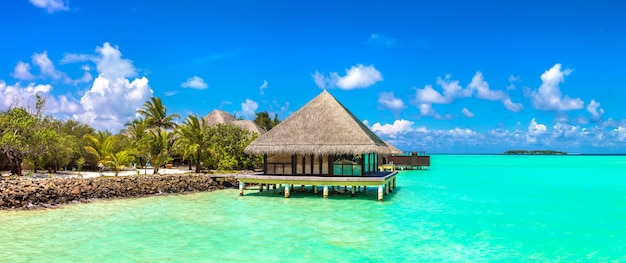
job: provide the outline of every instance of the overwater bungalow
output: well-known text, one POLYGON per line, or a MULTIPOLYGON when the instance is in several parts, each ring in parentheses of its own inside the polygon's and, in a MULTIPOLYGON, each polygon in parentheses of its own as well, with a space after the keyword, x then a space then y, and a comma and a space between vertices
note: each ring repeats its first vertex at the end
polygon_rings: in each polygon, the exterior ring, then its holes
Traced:
POLYGON ((289 197, 294 185, 311 186, 316 194, 319 186, 323 188, 323 198, 328 197, 328 187, 350 186, 352 195, 363 187, 364 191, 369 186, 376 186, 378 190, 378 200, 382 201, 384 195, 394 190, 397 172, 378 172, 378 154, 398 153, 391 148, 330 94, 325 90, 275 127, 252 142, 244 151, 249 154, 264 154, 263 172, 255 174, 237 176, 240 182, 240 195, 243 195, 246 183, 258 183, 262 192, 264 187, 284 187, 284 197, 289 197))

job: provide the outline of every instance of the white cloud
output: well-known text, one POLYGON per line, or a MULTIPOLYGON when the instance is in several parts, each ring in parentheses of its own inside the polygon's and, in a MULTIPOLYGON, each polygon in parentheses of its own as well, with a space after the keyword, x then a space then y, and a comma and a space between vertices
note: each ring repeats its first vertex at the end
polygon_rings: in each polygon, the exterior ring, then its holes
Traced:
MULTIPOLYGON (((135 68, 130 60, 121 58, 121 52, 106 41, 102 46, 95 49, 97 55, 75 54, 71 57, 91 60, 96 63, 96 69, 98 73, 98 77, 94 80, 92 86, 83 96, 80 100, 80 104, 82 108, 80 112, 73 115, 73 118, 91 125, 97 129, 106 129, 115 131, 123 127, 124 123, 136 117, 136 110, 140 108, 153 94, 146 77, 138 78, 131 80, 127 78, 136 75, 135 68)), ((66 61, 78 62, 83 60, 76 59, 74 60, 67 59, 66 61)), ((86 70, 91 68, 81 67, 86 70)))
POLYGON ((200 89, 204 89, 208 88, 208 84, 201 78, 197 76, 193 75, 195 76, 188 78, 186 82, 181 83, 181 87, 186 88, 200 89))
POLYGON ((256 111, 258 108, 258 103, 253 100, 249 99, 246 99, 245 101, 241 103, 241 111, 238 111, 238 115, 242 116, 246 118, 251 119, 255 117, 256 111))
POLYGON ((69 10, 69 0, 29 0, 31 4, 32 4, 36 7, 44 9, 49 13, 53 13, 57 11, 65 11, 69 10))
POLYGON ((389 109, 396 112, 406 108, 405 104, 404 103, 401 99, 395 97, 393 93, 394 92, 381 92, 380 94, 379 92, 379 97, 378 102, 380 106, 384 108, 389 109))
MULTIPOLYGON (((131 60, 121 58, 122 55, 118 48, 112 46, 107 42, 105 42, 102 47, 96 47, 96 52, 100 56, 91 57, 93 60, 96 64, 97 71, 104 77, 109 79, 113 79, 133 77, 137 74, 131 60)), ((81 56, 84 57, 89 57, 91 56, 81 56)))
POLYGON ((523 105, 520 103, 516 103, 512 102, 510 98, 506 98, 503 100, 503 104, 505 108, 516 113, 519 112, 523 109, 524 109, 523 105))
POLYGON ((360 64, 358 64, 346 70, 346 75, 342 77, 337 72, 333 72, 327 77, 317 71, 312 76, 316 85, 321 88, 326 88, 337 87, 344 90, 350 90, 360 88, 365 88, 375 84, 376 83, 383 80, 382 74, 373 65, 367 66, 360 64))
POLYGON ((591 118, 592 120, 597 122, 597 121, 601 120, 601 116, 604 114, 604 110, 602 108, 598 108, 602 105, 593 99, 592 99, 586 108, 587 111, 591 114, 591 118))
POLYGON ((474 117, 476 115, 473 113, 468 109, 464 107, 462 110, 462 113, 465 117, 470 118, 474 117))
POLYGON ((516 88, 515 82, 521 82, 521 80, 520 76, 510 75, 508 79, 509 81, 509 85, 507 86, 507 90, 515 90, 516 88))
POLYGON ((572 138, 577 136, 579 131, 579 127, 577 126, 573 126, 566 123, 558 123, 553 126, 552 137, 553 138, 572 138))
POLYGON ((32 60, 35 65, 37 65, 41 72, 41 75, 50 77, 53 79, 59 79, 63 77, 64 73, 60 72, 61 71, 56 70, 52 62, 48 57, 47 55, 47 51, 42 52, 44 53, 36 53, 32 56, 32 60))
POLYGON ((262 85, 260 86, 259 87, 260 95, 263 95, 264 94, 264 90, 267 89, 268 85, 268 84, 267 80, 264 80, 262 85))
POLYGON ((422 89, 417 89, 416 93, 418 101, 424 104, 430 104, 434 103, 439 104, 443 104, 450 103, 451 99, 452 98, 447 98, 442 95, 437 91, 433 89, 431 85, 427 85, 422 89))
POLYGON ((378 122, 372 125, 371 130, 374 132, 381 134, 386 135, 393 138, 400 134, 405 134, 413 131, 412 124, 413 126, 414 122, 402 119, 400 120, 395 120, 393 124, 386 124, 382 125, 378 122))
POLYGON ((546 125, 537 123, 535 118, 533 118, 530 123, 528 127, 528 134, 533 137, 536 137, 546 133, 547 129, 546 125))
POLYGON ((560 83, 564 82, 564 77, 569 75, 573 71, 570 69, 561 70, 561 64, 555 64, 553 67, 546 71, 541 75, 542 83, 538 90, 531 92, 531 100, 534 108, 542 110, 567 111, 581 109, 584 107, 584 102, 579 98, 575 98, 573 99, 568 96, 563 97, 559 85, 560 83))
POLYGON ((488 83, 484 79, 482 72, 477 72, 473 77, 471 82, 468 87, 471 91, 476 91, 476 97, 480 99, 496 101, 497 100, 503 100, 506 98, 506 94, 502 91, 498 90, 491 90, 488 83))
POLYGON ((140 108, 145 101, 149 100, 153 93, 148 84, 148 79, 144 77, 130 81, 125 78, 108 78, 105 74, 101 73, 94 81, 92 86, 79 101, 84 112, 74 115, 75 119, 88 123, 97 129, 107 129, 115 131, 121 128, 124 123, 136 117, 136 110, 140 108))
POLYGON ((10 75, 14 78, 22 80, 31 80, 35 78, 33 74, 30 73, 30 64, 20 61, 19 61, 15 67, 13 73, 10 75))
POLYGON ((29 83, 29 86, 23 87, 18 83, 14 85, 8 85, 3 81, 0 80, 0 111, 5 110, 12 107, 23 107, 33 109, 36 101, 37 94, 43 98, 48 97, 48 95, 52 89, 52 86, 48 84, 41 84, 29 83))
POLYGON ((619 126, 616 130, 617 131, 618 139, 619 141, 623 141, 626 140, 626 127, 619 126))

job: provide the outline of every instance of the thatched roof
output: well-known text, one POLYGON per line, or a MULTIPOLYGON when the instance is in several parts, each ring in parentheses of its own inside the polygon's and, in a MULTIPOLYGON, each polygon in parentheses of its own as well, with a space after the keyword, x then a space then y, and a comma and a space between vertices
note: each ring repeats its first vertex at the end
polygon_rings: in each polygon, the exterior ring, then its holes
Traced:
POLYGON ((291 154, 358 154, 374 152, 385 154, 392 153, 391 149, 376 135, 329 93, 325 90, 286 119, 251 143, 244 151, 249 154, 276 154, 280 153, 291 154))
POLYGON ((405 153, 393 145, 388 142, 389 141, 384 141, 385 144, 390 148, 392 152, 390 153, 395 154, 400 154, 405 153))
POLYGON ((265 130, 252 121, 248 120, 237 120, 231 115, 227 112, 219 110, 214 110, 206 116, 204 118, 208 126, 213 126, 219 124, 225 124, 234 125, 247 130, 251 132, 255 132, 260 134, 264 134, 265 130))

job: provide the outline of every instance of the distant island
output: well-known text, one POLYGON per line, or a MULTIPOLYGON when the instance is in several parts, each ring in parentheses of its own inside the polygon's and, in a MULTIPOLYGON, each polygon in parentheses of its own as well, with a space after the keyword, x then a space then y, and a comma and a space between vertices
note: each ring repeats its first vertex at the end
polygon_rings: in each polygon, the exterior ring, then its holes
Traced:
POLYGON ((504 154, 509 155, 567 155, 567 152, 558 151, 550 150, 530 150, 532 151, 524 150, 509 150, 504 152, 504 154))

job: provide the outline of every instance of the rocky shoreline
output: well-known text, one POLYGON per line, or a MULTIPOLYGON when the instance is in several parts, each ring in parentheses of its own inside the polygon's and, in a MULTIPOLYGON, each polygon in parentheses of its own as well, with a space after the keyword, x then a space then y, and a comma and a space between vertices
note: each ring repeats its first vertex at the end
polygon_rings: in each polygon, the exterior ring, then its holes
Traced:
POLYGON ((30 178, 6 178, 0 179, 0 210, 15 209, 26 209, 51 208, 60 205, 78 202, 88 202, 94 199, 127 198, 179 193, 204 192, 226 188, 236 184, 236 179, 232 176, 227 176, 223 183, 217 182, 212 178, 223 177, 212 174, 183 174, 178 175, 135 176, 119 177, 71 178, 36 179, 30 178))

